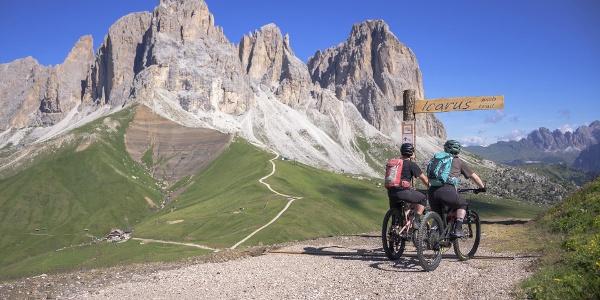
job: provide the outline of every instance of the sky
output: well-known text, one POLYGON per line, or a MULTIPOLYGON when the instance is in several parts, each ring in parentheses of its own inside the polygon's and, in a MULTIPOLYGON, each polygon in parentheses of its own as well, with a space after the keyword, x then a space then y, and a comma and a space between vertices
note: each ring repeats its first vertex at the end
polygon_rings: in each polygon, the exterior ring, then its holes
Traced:
MULTIPOLYGON (((422 71, 426 98, 491 95, 505 95, 505 109, 500 111, 449 112, 436 115, 444 122, 449 137, 471 144, 488 144, 499 140, 516 139, 539 127, 570 130, 600 118, 600 0, 531 0, 447 1, 369 0, 288 1, 274 0, 206 0, 218 26, 222 26, 229 40, 237 43, 243 35, 271 22, 290 35, 291 45, 298 57, 305 61, 317 50, 334 46, 346 39, 353 24, 368 19, 384 19, 398 38, 415 52, 422 71)), ((92 33, 96 50, 113 22, 127 13, 152 10, 158 0, 53 0, 0 0, 0 64, 30 55, 45 65, 61 63, 79 36, 92 33)))

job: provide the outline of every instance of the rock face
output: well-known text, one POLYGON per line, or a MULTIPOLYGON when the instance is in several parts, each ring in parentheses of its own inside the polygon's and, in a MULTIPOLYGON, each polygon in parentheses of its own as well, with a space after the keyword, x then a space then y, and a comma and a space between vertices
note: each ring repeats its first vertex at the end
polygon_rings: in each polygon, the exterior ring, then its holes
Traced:
MULTIPOLYGON (((416 89, 419 97, 424 95, 421 76, 414 54, 394 36, 383 21, 367 21, 354 26, 347 41, 337 47, 319 52, 306 64, 295 56, 288 37, 274 24, 269 24, 243 37, 237 45, 229 42, 202 0, 162 0, 152 12, 133 13, 123 17, 110 27, 108 34, 94 56, 90 37, 84 37, 75 46, 63 64, 55 67, 43 67, 30 57, 0 66, 0 103, 5 109, 0 114, 0 129, 57 125, 35 130, 37 137, 53 136, 92 118, 86 114, 100 114, 135 102, 144 104, 166 119, 191 127, 204 127, 237 134, 252 142, 275 150, 288 157, 319 167, 374 175, 380 167, 372 163, 396 148, 391 137, 397 132, 401 113, 392 111, 394 105, 401 104, 404 89, 416 89), (382 149, 366 149, 371 142, 382 149), (374 160, 370 153, 382 153, 374 160)), ((445 135, 443 127, 433 115, 418 115, 418 132, 431 150, 445 135)), ((5 131, 0 141, 7 140, 12 131, 5 131)))
POLYGON ((579 127, 573 132, 568 131, 563 133, 559 130, 550 131, 549 129, 542 127, 531 132, 528 137, 518 142, 524 145, 531 146, 544 151, 580 151, 592 145, 600 142, 600 121, 594 121, 588 126, 584 125, 579 127))
POLYGON ((134 77, 142 68, 144 52, 144 38, 146 33, 150 26, 151 14, 147 12, 130 14, 121 18, 114 24, 110 28, 108 33, 98 51, 94 64, 89 71, 85 84, 84 99, 89 102, 116 105, 121 105, 126 102, 129 96, 134 77))
MULTIPOLYGON (((177 100, 183 109, 189 112, 208 111, 217 111, 225 113, 238 115, 246 111, 252 102, 252 91, 240 63, 235 46, 227 41, 221 28, 215 26, 213 17, 203 1, 162 0, 153 13, 144 52, 144 69, 140 73, 157 71, 152 68, 165 68, 166 78, 159 83, 163 89, 176 95, 177 100)), ((149 79, 147 75, 141 75, 138 85, 152 89, 152 85, 143 84, 144 77, 156 83, 156 79, 149 79)), ((138 95, 133 96, 139 98, 140 91, 136 91, 138 95)), ((153 91, 140 92, 147 94, 153 91)))
MULTIPOLYGON (((319 83, 321 87, 333 90, 338 98, 353 103, 369 123, 384 133, 390 135, 397 131, 401 118, 399 114, 393 111, 393 106, 402 104, 404 89, 414 89, 417 93, 417 98, 423 99, 424 95, 421 73, 414 53, 397 39, 383 20, 371 20, 353 26, 350 36, 344 43, 324 51, 317 51, 315 55, 309 59, 308 67, 313 80, 319 83)), ((445 137, 443 126, 432 116, 419 119, 419 127, 431 136, 445 137)))
POLYGON ((598 169, 597 167, 600 162, 600 156, 595 155, 600 141, 600 121, 595 121, 588 125, 581 126, 572 132, 562 132, 559 130, 552 131, 546 128, 542 127, 531 132, 524 138, 518 141, 501 141, 490 145, 486 147, 476 146, 465 148, 469 151, 491 160, 518 165, 535 161, 550 163, 562 163, 571 166, 576 169, 594 173, 598 169))
POLYGON ((573 165, 573 167, 587 172, 592 174, 592 175, 596 176, 600 175, 600 144, 597 144, 590 146, 582 151, 576 159, 573 165))
POLYGON ((61 120, 66 114, 80 103, 82 96, 82 84, 93 60, 93 44, 91 36, 84 36, 79 39, 62 64, 52 67, 41 66, 31 57, 0 65, 0 104, 5 108, 0 114, 0 129, 5 129, 9 127, 20 128, 30 126, 36 126, 52 124, 61 120))
POLYGON ((313 89, 311 79, 306 65, 295 56, 291 48, 288 34, 283 37, 280 30, 276 25, 271 23, 264 26, 250 35, 244 36, 241 40, 238 47, 239 56, 243 68, 251 79, 272 88, 280 100, 285 104, 295 107, 301 107, 307 104, 308 93, 313 89))
POLYGON ((0 111, 0 130, 5 130, 10 127, 24 127, 29 122, 28 115, 36 110, 39 106, 39 102, 43 91, 40 81, 47 77, 47 69, 39 65, 37 61, 30 57, 16 60, 10 63, 0 65, 0 104, 2 108, 0 111))
POLYGON ((44 124, 53 124, 61 120, 67 112, 74 108, 81 102, 82 96, 82 86, 94 57, 93 52, 93 41, 91 36, 83 36, 75 45, 63 63, 50 70, 49 77, 46 86, 46 92, 41 100, 40 111, 42 114, 42 120, 44 124))

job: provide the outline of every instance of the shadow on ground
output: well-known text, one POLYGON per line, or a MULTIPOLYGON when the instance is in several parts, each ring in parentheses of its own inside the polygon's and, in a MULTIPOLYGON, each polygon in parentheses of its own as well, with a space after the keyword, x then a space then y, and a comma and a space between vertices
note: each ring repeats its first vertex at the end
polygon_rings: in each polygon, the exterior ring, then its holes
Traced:
MULTIPOLYGON (((328 256, 334 259, 352 261, 363 261, 369 263, 369 267, 390 272, 419 272, 423 271, 419 263, 415 249, 407 249, 401 257, 395 261, 390 260, 386 257, 382 248, 356 248, 331 245, 320 247, 304 247, 302 251, 296 251, 276 250, 269 253, 296 255, 328 256)), ((471 259, 478 260, 484 259, 487 260, 513 260, 517 257, 507 256, 485 255, 477 255, 471 259)), ((446 253, 442 255, 443 260, 442 263, 461 263, 450 248, 446 253)), ((356 235, 361 237, 376 238, 381 238, 375 235, 356 235)))

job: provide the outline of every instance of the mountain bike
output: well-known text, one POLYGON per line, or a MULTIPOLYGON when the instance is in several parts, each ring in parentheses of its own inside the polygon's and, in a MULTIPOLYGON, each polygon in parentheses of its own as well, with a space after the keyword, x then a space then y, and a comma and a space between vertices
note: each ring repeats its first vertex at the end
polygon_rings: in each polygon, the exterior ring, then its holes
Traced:
MULTIPOLYGON (((439 266, 443 254, 452 247, 459 260, 463 261, 472 258, 475 254, 478 248, 481 237, 481 226, 480 219, 476 211, 467 204, 466 215, 463 222, 463 231, 464 237, 460 238, 452 238, 450 234, 454 226, 456 219, 456 209, 443 209, 441 217, 437 212, 430 211, 425 215, 417 232, 415 243, 417 250, 417 257, 422 267, 425 271, 433 271, 439 266)), ((458 189, 458 193, 474 192, 477 193, 484 191, 481 189, 458 189)))
POLYGON ((415 211, 410 207, 411 203, 401 202, 400 204, 400 208, 390 208, 387 212, 383 220, 382 231, 382 238, 383 248, 386 255, 390 260, 396 260, 401 257, 405 249, 405 242, 412 239, 415 243, 415 233, 417 229, 414 223, 415 211))

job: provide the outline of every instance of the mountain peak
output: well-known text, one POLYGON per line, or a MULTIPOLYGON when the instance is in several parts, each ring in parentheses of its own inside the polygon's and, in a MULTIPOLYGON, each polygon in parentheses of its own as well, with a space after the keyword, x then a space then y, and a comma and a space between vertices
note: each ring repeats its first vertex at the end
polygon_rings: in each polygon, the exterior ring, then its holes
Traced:
POLYGON ((352 28, 351 35, 365 30, 377 32, 391 32, 389 28, 389 26, 384 20, 380 19, 370 19, 357 23, 355 23, 352 28))
MULTIPOLYGON (((416 90, 419 98, 424 96, 421 73, 416 59, 412 51, 398 40, 384 20, 368 20, 354 24, 347 40, 335 47, 329 48, 323 51, 317 51, 314 56, 309 59, 308 68, 314 82, 318 82, 321 87, 333 90, 339 99, 353 103, 359 110, 364 119, 385 134, 392 135, 396 133, 400 120, 398 114, 393 111, 393 107, 402 103, 404 90, 411 89, 416 90)), ((430 115, 418 116, 417 124, 418 132, 432 136, 445 138, 445 131, 439 121, 430 115)))
POLYGON ((282 65, 284 61, 283 56, 287 54, 291 55, 289 45, 285 42, 279 27, 272 22, 263 26, 251 33, 243 36, 239 44, 238 54, 243 66, 250 78, 256 80, 269 84, 279 81, 282 70, 282 65))
POLYGON ((260 27, 259 31, 276 31, 280 33, 281 32, 280 28, 274 23, 272 22, 267 24, 266 24, 260 27))
POLYGON ((374 20, 366 20, 362 22, 354 24, 351 31, 348 41, 357 41, 359 42, 368 40, 377 44, 383 43, 390 40, 403 46, 403 45, 390 29, 388 24, 383 20, 378 19, 374 20))
POLYGON ((85 35, 80 37, 71 50, 67 56, 63 64, 72 63, 77 63, 86 64, 86 68, 94 58, 93 47, 93 39, 91 35, 85 35))

